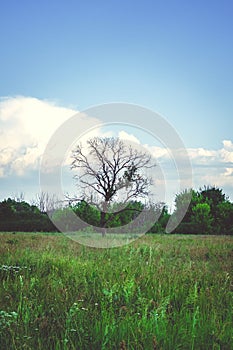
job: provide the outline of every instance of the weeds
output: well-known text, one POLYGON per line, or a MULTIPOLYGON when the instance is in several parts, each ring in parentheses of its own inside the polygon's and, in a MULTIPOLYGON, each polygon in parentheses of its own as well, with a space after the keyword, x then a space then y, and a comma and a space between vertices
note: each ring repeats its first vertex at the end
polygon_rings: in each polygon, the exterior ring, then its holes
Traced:
POLYGON ((1 332, 12 325, 12 324, 16 324, 18 316, 17 312, 8 312, 1 310, 0 313, 0 332, 1 332))
POLYGON ((165 236, 149 235, 125 247, 101 250, 84 247, 59 235, 55 236, 43 235, 17 234, 18 243, 10 251, 8 241, 10 234, 0 234, 0 278, 2 282, 0 288, 0 349, 18 350, 25 349, 71 350, 82 349, 104 350, 111 349, 144 350, 189 349, 221 349, 228 350, 232 349, 232 326, 233 322, 231 309, 233 305, 232 289, 232 237, 165 236))

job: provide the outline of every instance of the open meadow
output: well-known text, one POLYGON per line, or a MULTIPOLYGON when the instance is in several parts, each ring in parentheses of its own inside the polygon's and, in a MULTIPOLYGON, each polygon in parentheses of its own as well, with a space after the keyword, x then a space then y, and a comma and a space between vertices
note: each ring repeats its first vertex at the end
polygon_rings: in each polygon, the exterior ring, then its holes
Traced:
POLYGON ((98 349, 165 350, 196 350, 201 349, 228 350, 233 349, 233 287, 232 283, 233 263, 233 238, 229 236, 154 235, 146 235, 132 243, 119 248, 99 249, 83 246, 60 234, 20 233, 0 233, 0 349, 15 350, 25 349, 56 350, 98 349))

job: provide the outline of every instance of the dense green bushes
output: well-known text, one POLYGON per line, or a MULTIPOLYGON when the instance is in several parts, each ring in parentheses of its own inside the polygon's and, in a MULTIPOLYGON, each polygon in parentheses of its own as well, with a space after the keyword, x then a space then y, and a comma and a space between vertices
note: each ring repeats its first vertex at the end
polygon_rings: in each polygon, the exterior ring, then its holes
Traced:
POLYGON ((174 216, 176 218, 182 210, 182 206, 188 198, 191 199, 188 209, 182 221, 175 230, 175 233, 206 234, 212 234, 233 235, 233 203, 231 203, 222 190, 216 187, 203 187, 205 188, 198 191, 190 190, 192 191, 185 191, 177 195, 175 201, 176 206, 174 216))
POLYGON ((0 203, 0 231, 15 231, 34 232, 39 231, 50 232, 57 231, 56 227, 52 223, 46 213, 42 213, 36 206, 28 204, 24 201, 18 201, 9 198, 0 203))
MULTIPOLYGON (((167 206, 163 203, 158 203, 151 207, 158 219, 150 229, 150 233, 161 233, 166 232, 166 227, 170 218, 174 221, 176 228, 172 233, 193 234, 216 234, 233 235, 233 204, 219 188, 213 187, 205 187, 199 191, 191 190, 186 190, 176 196, 175 201, 175 209, 172 218, 168 211, 167 206), (185 211, 186 211, 181 223, 179 218, 185 211)), ((23 201, 18 201, 9 198, 0 203, 0 231, 39 231, 52 232, 58 230, 50 220, 46 212, 39 210, 35 205, 31 205, 23 201)), ((79 229, 83 229, 88 225, 100 227, 101 218, 100 211, 95 207, 90 205, 84 201, 80 201, 74 205, 64 208, 54 210, 53 217, 58 224, 66 231, 76 231, 77 225, 74 221, 74 216, 70 215, 72 211, 82 220, 79 225, 79 229)), ((131 201, 124 210, 118 202, 118 210, 115 203, 112 207, 112 212, 106 214, 106 227, 120 227, 126 225, 136 218, 144 207, 142 203, 138 201, 131 201)), ((143 229, 145 222, 141 221, 139 226, 143 229)))

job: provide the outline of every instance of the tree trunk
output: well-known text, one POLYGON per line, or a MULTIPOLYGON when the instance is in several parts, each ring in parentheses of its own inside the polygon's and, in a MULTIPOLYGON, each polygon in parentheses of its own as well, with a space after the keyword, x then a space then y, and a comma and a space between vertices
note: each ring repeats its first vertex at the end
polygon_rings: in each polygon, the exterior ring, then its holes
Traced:
POLYGON ((105 228, 106 222, 106 212, 102 211, 101 210, 100 225, 102 233, 102 237, 105 237, 106 233, 106 226, 105 228))

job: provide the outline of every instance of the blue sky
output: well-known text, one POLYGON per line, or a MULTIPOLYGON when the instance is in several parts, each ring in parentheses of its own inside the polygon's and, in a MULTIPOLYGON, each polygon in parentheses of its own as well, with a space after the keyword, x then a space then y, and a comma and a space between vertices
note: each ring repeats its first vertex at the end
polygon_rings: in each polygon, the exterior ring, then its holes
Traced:
MULTIPOLYGON (((144 106, 160 113, 173 125, 188 148, 196 150, 202 148, 211 152, 220 152, 225 149, 223 141, 232 141, 233 119, 233 4, 231 0, 215 1, 151 1, 147 0, 141 1, 81 1, 75 0, 61 1, 49 1, 9 0, 1 3, 0 20, 1 49, 0 62, 0 96, 3 101, 8 101, 8 113, 12 108, 9 103, 17 104, 17 111, 22 108, 18 123, 23 121, 24 108, 18 106, 19 101, 23 104, 33 98, 42 103, 54 104, 70 111, 83 110, 93 105, 111 102, 127 102, 144 106)), ((8 173, 4 171, 4 195, 8 188, 13 192, 15 183, 24 183, 23 173, 8 173)), ((233 176, 222 184, 226 191, 233 193, 233 176)), ((218 160, 206 173, 212 175, 214 165, 217 179, 225 172, 217 171, 218 160)), ((231 174, 232 162, 225 163, 226 174, 231 174)), ((203 170, 203 181, 216 182, 214 178, 205 179, 206 170, 203 170)), ((5 131, 9 129, 10 122, 8 118, 8 124, 1 124, 5 131)), ((38 114, 31 109, 31 120, 38 114)), ((48 118, 56 119, 56 112, 48 118)), ((231 144, 225 144, 231 153, 231 144)), ((199 175, 200 167, 196 161, 197 171, 199 175)), ((30 134, 29 128, 23 138, 30 134)), ((19 144, 8 147, 20 147, 19 144)), ((145 120, 145 127, 150 127, 145 120)))

